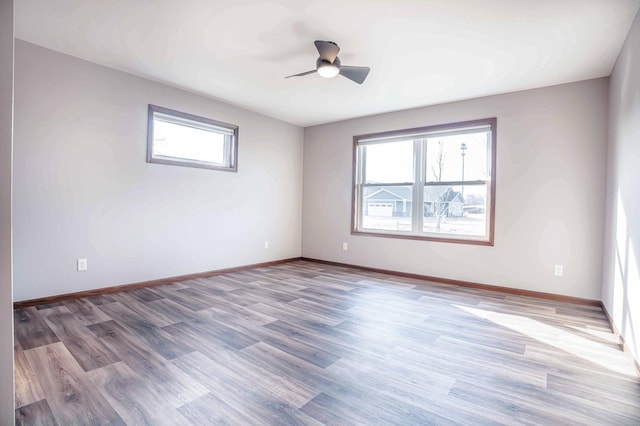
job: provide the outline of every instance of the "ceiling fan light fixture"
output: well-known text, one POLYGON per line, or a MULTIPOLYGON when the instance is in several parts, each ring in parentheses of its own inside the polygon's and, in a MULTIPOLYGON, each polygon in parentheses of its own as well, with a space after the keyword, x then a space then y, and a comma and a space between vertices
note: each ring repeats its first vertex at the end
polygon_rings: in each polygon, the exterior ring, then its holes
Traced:
POLYGON ((316 68, 313 70, 287 76, 284 78, 298 77, 305 76, 310 74, 317 73, 324 78, 333 78, 339 74, 352 81, 358 84, 362 84, 369 73, 370 67, 350 66, 342 66, 338 54, 340 49, 336 43, 329 41, 316 40, 314 43, 320 55, 316 61, 316 68))
POLYGON ((326 63, 327 64, 322 64, 318 67, 317 71, 319 75, 325 78, 332 78, 338 75, 340 71, 339 67, 334 64, 326 63))

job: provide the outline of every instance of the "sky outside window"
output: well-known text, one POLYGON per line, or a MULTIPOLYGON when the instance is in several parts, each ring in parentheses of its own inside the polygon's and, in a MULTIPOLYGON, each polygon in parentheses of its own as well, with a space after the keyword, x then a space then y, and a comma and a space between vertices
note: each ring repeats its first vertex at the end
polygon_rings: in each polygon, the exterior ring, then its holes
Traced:
POLYGON ((153 156, 161 156, 179 158, 198 161, 203 161, 211 163, 224 164, 224 157, 225 135, 207 130, 180 125, 155 119, 154 122, 154 135, 153 156))

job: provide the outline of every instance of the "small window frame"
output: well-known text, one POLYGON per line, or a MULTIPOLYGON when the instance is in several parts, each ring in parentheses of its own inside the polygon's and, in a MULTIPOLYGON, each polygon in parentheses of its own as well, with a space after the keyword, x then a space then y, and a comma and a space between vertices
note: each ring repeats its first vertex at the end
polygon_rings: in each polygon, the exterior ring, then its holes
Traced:
POLYGON ((161 164, 233 172, 237 172, 238 154, 238 142, 239 126, 216 120, 191 114, 154 105, 148 104, 147 152, 147 162, 161 164), (192 159, 169 156, 154 155, 153 151, 154 143, 154 122, 158 116, 164 116, 168 120, 164 120, 174 124, 186 126, 225 135, 224 156, 225 164, 215 163, 192 159))

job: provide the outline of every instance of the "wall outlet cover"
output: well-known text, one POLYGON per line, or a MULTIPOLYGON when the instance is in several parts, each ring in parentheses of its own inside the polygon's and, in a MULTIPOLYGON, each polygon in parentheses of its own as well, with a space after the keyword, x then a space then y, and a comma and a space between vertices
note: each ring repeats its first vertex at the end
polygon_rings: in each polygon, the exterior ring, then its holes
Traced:
POLYGON ((88 269, 88 265, 87 260, 86 258, 80 258, 82 259, 77 259, 77 270, 80 271, 84 271, 88 269))
POLYGON ((555 277, 556 276, 563 276, 563 265, 555 265, 554 270, 555 277))

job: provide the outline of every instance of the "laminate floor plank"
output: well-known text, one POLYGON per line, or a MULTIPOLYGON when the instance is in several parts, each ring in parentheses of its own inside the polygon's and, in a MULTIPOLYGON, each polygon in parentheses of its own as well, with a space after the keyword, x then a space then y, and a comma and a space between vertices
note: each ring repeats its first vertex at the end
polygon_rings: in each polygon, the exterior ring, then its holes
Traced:
POLYGON ((447 418, 452 412, 456 413, 455 422, 468 425, 500 424, 509 425, 514 422, 511 418, 495 411, 488 410, 470 403, 464 404, 459 400, 455 400, 448 395, 449 391, 456 382, 452 377, 425 369, 420 371, 406 369, 402 363, 396 363, 388 359, 381 362, 363 364, 344 359, 327 368, 329 372, 339 377, 343 375, 352 375, 359 378, 361 384, 375 387, 381 395, 392 400, 397 399, 405 403, 425 407, 434 414, 447 418), (438 403, 434 404, 435 399, 438 403))
POLYGON ((285 291, 273 285, 269 282, 256 281, 251 284, 251 286, 240 290, 235 290, 230 293, 242 296, 250 296, 250 298, 259 298, 262 300, 274 300, 283 303, 288 303, 297 299, 300 297, 298 293, 294 291, 285 291))
POLYGON ((341 279, 336 279, 333 277, 322 274, 311 278, 303 279, 299 279, 300 283, 310 290, 318 288, 318 287, 325 291, 329 294, 333 294, 339 297, 348 295, 351 291, 364 288, 365 286, 359 283, 352 282, 341 279))
POLYGON ((46 322, 69 351, 84 371, 87 371, 102 367, 120 361, 119 357, 111 350, 107 347, 81 322, 73 315, 66 305, 59 307, 55 307, 40 311, 46 322))
MULTIPOLYGON (((336 361, 340 356, 327 350, 326 346, 299 339, 293 340, 287 335, 292 330, 276 329, 267 325, 260 327, 245 325, 240 325, 236 322, 223 327, 229 330, 223 335, 217 334, 211 335, 216 338, 234 346, 238 350, 256 343, 259 341, 267 343, 299 358, 318 366, 325 367, 336 361), (242 337, 239 342, 234 345, 236 339, 236 333, 242 337)), ((203 333, 210 333, 212 328, 219 328, 224 325, 213 318, 207 318, 205 326, 195 326, 200 328, 203 333)))
POLYGON ((182 322, 163 327, 163 330, 172 336, 176 341, 193 348, 197 351, 207 356, 214 357, 216 353, 222 350, 230 350, 234 348, 223 341, 217 339, 208 334, 204 334, 190 324, 182 322))
POLYGON ((373 355, 383 355, 389 352, 395 345, 394 341, 373 338, 367 333, 354 332, 336 327, 327 326, 326 324, 320 323, 310 320, 302 320, 297 322, 297 326, 316 334, 320 338, 325 338, 333 342, 346 348, 352 348, 357 347, 357 351, 355 351, 355 358, 363 357, 367 358, 373 355))
POLYGON ((338 388, 345 385, 335 381, 326 375, 323 369, 307 361, 290 354, 266 343, 261 342, 246 348, 241 351, 242 355, 256 364, 265 368, 273 368, 291 378, 310 387, 322 392, 338 388))
POLYGON ((238 271, 227 273, 222 276, 231 280, 234 280, 245 285, 250 285, 259 280, 264 276, 260 272, 256 272, 253 270, 245 270, 243 271, 238 271))
POLYGON ((218 302, 213 306, 198 313, 200 315, 213 316, 223 322, 232 323, 237 320, 255 325, 263 325, 277 320, 276 319, 268 315, 244 307, 229 303, 223 302, 218 302))
POLYGON ((294 424, 545 425, 640 425, 640 381, 600 308, 471 288, 465 288, 387 274, 305 261, 295 261, 283 264, 15 310, 16 417, 19 424, 121 424, 186 425, 220 424, 245 425, 294 424))
POLYGON ((147 302, 156 300, 160 299, 164 297, 152 288, 140 288, 138 289, 130 290, 123 293, 131 295, 137 299, 141 302, 147 302))
POLYGON ((189 309, 195 311, 208 308, 210 305, 205 301, 192 297, 187 294, 183 294, 182 291, 187 289, 173 290, 159 289, 156 291, 164 297, 189 309))
POLYGON ((395 347, 387 356, 392 357, 399 363, 403 364, 407 369, 429 374, 429 369, 438 372, 447 371, 450 377, 468 382, 476 381, 486 383, 496 382, 500 380, 511 380, 518 384, 525 383, 531 383, 542 386, 546 385, 546 377, 543 372, 532 372, 505 364, 483 353, 481 359, 475 359, 472 354, 467 354, 463 351, 452 353, 447 357, 437 357, 443 352, 437 348, 404 348, 395 347))
MULTIPOLYGON (((515 339, 515 341, 500 338, 494 334, 492 335, 491 331, 499 332, 498 327, 489 327, 493 330, 488 330, 465 333, 464 331, 453 330, 449 329, 442 334, 449 339, 454 339, 458 342, 462 342, 479 345, 485 347, 497 349, 503 351, 511 352, 517 355, 524 355, 527 344, 531 344, 532 339, 515 339)), ((437 329, 429 326, 428 330, 434 333, 438 330, 437 329)))
POLYGON ((289 298, 283 301, 269 298, 264 296, 268 295, 273 296, 273 293, 265 291, 257 291, 254 289, 244 287, 246 288, 242 288, 228 292, 226 298, 234 297, 234 300, 241 300, 245 306, 263 302, 266 300, 272 300, 283 303, 287 303, 289 298))
MULTIPOLYGON (((391 348, 395 347, 402 341, 401 337, 397 335, 397 330, 403 327, 397 323, 391 323, 384 319, 379 318, 374 320, 358 319, 344 321, 334 327, 337 331, 355 336, 355 341, 360 341, 370 343, 374 343, 378 346, 384 348, 391 348)), ((430 336, 429 341, 433 341, 433 337, 430 336)))
MULTIPOLYGON (((628 377, 613 377, 605 372, 588 369, 572 370, 564 368, 554 368, 555 371, 550 371, 547 376, 547 383, 549 387, 556 386, 557 382, 560 386, 567 381, 583 388, 589 389, 591 397, 603 398, 614 397, 621 402, 630 405, 635 405, 640 408, 637 403, 640 399, 640 384, 632 376, 628 377)), ((571 392, 582 392, 575 388, 571 392)))
MULTIPOLYGON (((207 291, 217 292, 221 291, 225 292, 235 290, 239 288, 239 283, 237 282, 231 281, 224 279, 224 276, 212 276, 214 277, 200 278, 193 280, 203 285, 207 288, 207 291)), ((191 287, 196 288, 200 288, 200 286, 191 285, 191 287)))
POLYGON ((610 410, 616 413, 628 413, 632 415, 629 421, 634 417, 640 416, 640 405, 637 404, 640 399, 640 387, 631 388, 631 395, 624 395, 621 393, 613 393, 611 387, 607 385, 607 381, 602 381, 597 386, 568 378, 550 374, 547 379, 547 385, 548 389, 590 401, 596 405, 600 405, 606 410, 610 410))
POLYGON ((313 320, 319 322, 334 326, 342 322, 342 318, 331 317, 327 315, 323 315, 316 313, 311 314, 307 312, 301 307, 289 304, 285 304, 273 301, 267 301, 254 304, 249 307, 250 309, 281 320, 287 321, 288 320, 294 321, 302 317, 303 315, 307 317, 311 315, 313 320))
POLYGON ((347 311, 357 305, 353 299, 348 299, 333 297, 327 295, 307 293, 300 293, 300 297, 299 301, 306 300, 317 304, 329 306, 335 309, 342 311, 347 311))
POLYGON ((203 292, 212 296, 216 296, 220 297, 225 295, 229 291, 237 289, 237 285, 235 286, 223 285, 222 286, 209 280, 208 278, 198 278, 196 279, 188 280, 180 282, 185 286, 185 289, 194 289, 203 292))
POLYGON ((247 282, 241 281, 243 280, 234 279, 232 274, 229 273, 227 274, 218 275, 206 278, 206 280, 211 281, 215 287, 220 288, 226 288, 229 292, 237 289, 242 288, 247 285, 247 282))
POLYGON ((45 399, 44 399, 24 405, 18 407, 15 411, 15 425, 18 426, 26 425, 33 426, 57 426, 59 425, 49 405, 45 399))
POLYGON ((46 303, 41 304, 36 306, 36 309, 40 310, 41 309, 46 309, 52 307, 63 306, 63 302, 61 301, 58 302, 46 303))
POLYGON ((324 368, 341 358, 338 354, 334 354, 307 343, 300 341, 302 340, 293 341, 290 337, 277 332, 276 333, 272 333, 268 336, 263 338, 262 342, 288 353, 293 356, 299 358, 319 367, 324 368))
POLYGON ((409 324, 417 324, 422 323, 429 317, 426 312, 422 315, 409 315, 405 313, 387 309, 385 303, 377 302, 373 303, 369 302, 365 305, 356 307, 349 309, 348 313, 352 316, 348 321, 344 321, 343 325, 349 322, 358 322, 362 324, 366 324, 369 328, 374 328, 383 326, 386 327, 390 326, 395 327, 403 327, 409 324))
MULTIPOLYGON (((345 401, 349 410, 359 412, 359 416, 368 420, 363 424, 396 424, 400 422, 406 424, 434 424, 435 417, 425 410, 410 404, 406 404, 394 398, 382 398, 377 395, 377 390, 364 386, 351 374, 338 377, 333 377, 324 370, 306 361, 266 344, 259 343, 241 351, 249 358, 273 367, 303 382, 315 387, 325 394, 334 396, 341 401, 345 401)), ((448 422, 440 422, 445 425, 448 422)))
MULTIPOLYGON (((489 380, 506 377, 515 381, 542 386, 545 386, 549 370, 547 366, 529 359, 523 355, 519 356, 498 348, 456 339, 448 336, 444 336, 435 341, 433 347, 433 352, 426 354, 430 358, 434 352, 448 351, 459 352, 450 359, 464 364, 466 368, 460 368, 460 372, 466 369, 480 379, 485 378, 489 380), (477 373, 480 368, 491 374, 477 373)), ((424 348, 415 346, 414 351, 425 353, 424 348)))
POLYGON ((351 406, 346 405, 343 401, 321 392, 320 394, 303 406, 300 410, 324 424, 331 425, 340 425, 344 424, 353 425, 359 425, 376 424, 371 417, 354 411, 351 406))
MULTIPOLYGON (((478 406, 481 406, 492 411, 496 411, 511 418, 514 424, 537 425, 556 425, 560 426, 564 425, 569 426, 577 424, 592 424, 590 423, 575 423, 566 417, 559 417, 553 413, 549 413, 546 409, 538 414, 535 409, 530 409, 528 405, 522 405, 517 401, 513 401, 500 395, 495 396, 491 389, 480 388, 468 383, 460 382, 451 390, 450 395, 466 403, 473 403, 478 406)), ((566 414, 569 415, 569 410, 566 410, 566 414)))
POLYGON ((120 362, 87 373, 92 381, 127 424, 132 425, 152 425, 157 424, 190 425, 189 421, 180 414, 178 410, 169 404, 150 388, 144 377, 137 373, 124 363, 120 362))
POLYGON ((34 306, 26 308, 14 310, 14 325, 15 339, 23 350, 31 349, 40 346, 51 344, 59 341, 59 339, 40 315, 38 311, 34 306))
POLYGON ((634 384, 637 377, 634 367, 630 362, 623 362, 619 359, 613 362, 606 362, 598 357, 590 357, 586 352, 574 351, 570 351, 563 349, 561 343, 557 346, 537 345, 528 345, 525 354, 525 358, 544 366, 550 373, 559 374, 564 376, 587 380, 595 373, 599 374, 612 383, 620 382, 624 382, 628 379, 634 380, 634 384))
POLYGON ((416 425, 457 425, 455 421, 430 411, 428 406, 420 407, 411 403, 407 403, 395 396, 389 397, 381 393, 379 389, 371 388, 356 380, 352 380, 347 386, 340 386, 323 392, 339 401, 359 416, 368 419, 367 424, 395 424, 401 418, 403 424, 416 425))
POLYGON ((63 304, 74 316, 78 320, 86 325, 107 321, 111 318, 101 311, 92 303, 87 298, 81 298, 79 299, 73 299, 64 301, 63 304))
POLYGON ((202 315, 205 311, 201 311, 200 320, 201 321, 189 323, 203 335, 213 339, 216 341, 221 342, 230 347, 238 350, 251 345, 257 342, 256 338, 235 328, 231 325, 220 322, 213 318, 202 315))
POLYGON ((377 359, 371 359, 364 361, 356 361, 348 359, 342 359, 333 364, 326 369, 328 376, 335 381, 339 381, 340 377, 351 376, 359 383, 369 382, 375 389, 383 389, 387 384, 391 385, 394 392, 401 388, 406 398, 415 400, 419 395, 431 397, 446 395, 457 380, 447 374, 438 371, 434 372, 427 366, 423 368, 407 368, 404 364, 389 357, 382 357, 377 359))
POLYGON ((179 412, 193 425, 264 425, 264 421, 258 421, 235 409, 222 400, 211 393, 209 393, 197 399, 178 408, 179 412))
POLYGON ((234 375, 239 376, 273 396, 276 399, 284 402, 296 408, 299 408, 311 399, 316 396, 318 392, 314 389, 290 378, 282 374, 273 374, 270 370, 257 368, 254 363, 242 356, 240 351, 226 350, 216 352, 213 357, 209 356, 213 360, 218 363, 222 363, 234 375))
POLYGON ((146 342, 137 338, 112 320, 107 322, 89 326, 91 330, 107 344, 110 348, 118 353, 120 357, 133 371, 144 377, 152 391, 162 400, 176 408, 197 398, 207 393, 207 389, 195 383, 181 371, 175 367, 160 354, 155 353, 151 347, 147 346, 146 342))
POLYGON ((118 302, 100 306, 100 309, 109 315, 122 325, 131 330, 140 338, 144 340, 155 352, 160 354, 166 359, 172 359, 190 352, 194 350, 186 346, 178 344, 170 338, 158 327, 154 324, 146 320, 135 312, 118 302))
POLYGON ((161 314, 164 318, 168 318, 172 323, 176 323, 185 321, 190 322, 197 322, 201 321, 194 311, 169 299, 162 299, 146 303, 149 308, 161 314))
POLYGON ((106 303, 112 303, 117 301, 118 300, 114 298, 112 294, 98 294, 100 295, 95 295, 86 297, 81 300, 85 300, 96 306, 99 306, 106 303))
POLYGON ((125 424, 117 413, 87 377, 84 371, 75 361, 62 342, 58 342, 26 350, 25 354, 39 381, 55 419, 61 424, 65 425, 78 424, 95 424, 114 425, 125 424), (38 374, 40 372, 47 372, 47 374, 38 374))
POLYGON ((363 356, 363 352, 362 348, 355 349, 341 342, 325 337, 296 325, 290 324, 284 321, 279 320, 265 325, 264 327, 286 337, 321 350, 337 357, 336 361, 344 357, 355 358, 359 358, 363 356))
POLYGON ((310 299, 304 298, 300 298, 287 304, 290 306, 297 309, 302 310, 316 317, 316 319, 321 318, 326 322, 333 324, 337 321, 340 322, 351 318, 351 315, 347 312, 335 308, 326 304, 317 303, 310 299))
POLYGON ((268 287, 288 293, 297 292, 304 289, 309 287, 309 285, 304 283, 298 283, 296 278, 281 278, 277 280, 270 279, 265 281, 263 277, 263 281, 257 281, 256 283, 260 285, 264 285, 268 287))
POLYGON ((517 412, 518 416, 524 420, 541 424, 565 424, 569 425, 582 424, 632 424, 625 416, 601 409, 591 404, 582 404, 579 399, 569 397, 560 393, 552 392, 545 392, 539 393, 539 388, 507 387, 505 392, 485 386, 481 386, 470 383, 459 382, 451 389, 451 394, 461 398, 481 398, 483 403, 502 413, 512 413, 517 412), (545 412, 539 412, 539 404, 544 404, 545 412), (567 411, 567 407, 573 408, 567 411))
POLYGON ((14 346, 15 394, 15 407, 21 407, 44 399, 45 397, 41 387, 39 381, 29 363, 20 345, 16 342, 14 346))
MULTIPOLYGON (((133 313, 149 323, 154 325, 159 328, 179 322, 176 318, 163 314, 159 309, 153 309, 151 303, 138 302, 130 300, 124 300, 118 300, 122 305, 131 310, 133 313)), ((167 299, 159 299, 164 302, 167 299)), ((111 319, 109 316, 107 320, 111 319)))
POLYGON ((228 294, 227 292, 223 292, 220 294, 213 294, 209 292, 196 288, 191 287, 177 291, 183 296, 188 296, 189 298, 197 300, 203 304, 199 309, 194 309, 198 311, 209 308, 223 302, 228 294))
POLYGON ((244 377, 230 371, 225 363, 217 363, 201 354, 194 352, 172 362, 203 385, 210 389, 211 393, 238 411, 242 411, 251 417, 257 423, 262 422, 268 424, 319 424, 315 420, 283 401, 275 397, 270 393, 259 389, 244 377))
POLYGON ((254 383, 285 402, 297 408, 304 404, 316 394, 313 389, 285 375, 258 366, 253 362, 242 356, 242 352, 235 351, 222 343, 218 343, 209 339, 202 339, 197 330, 184 323, 178 323, 165 329, 177 339, 197 349, 198 352, 213 360, 224 363, 238 373, 250 379, 254 383))

